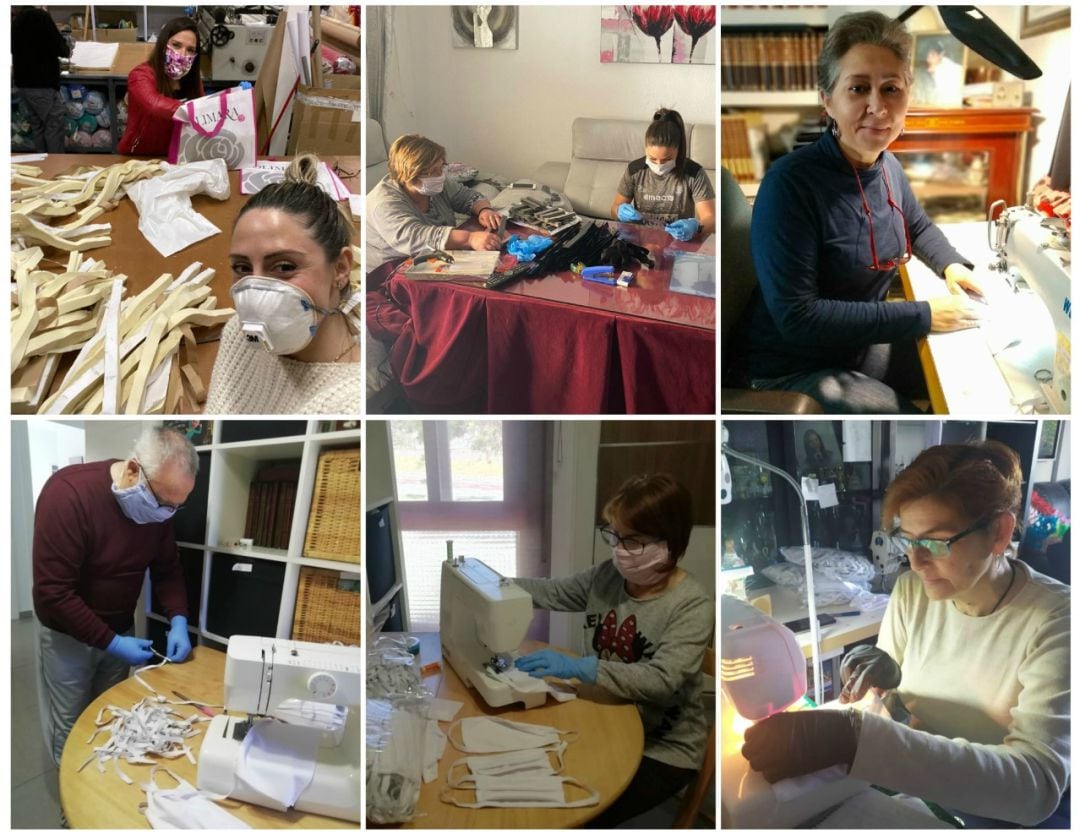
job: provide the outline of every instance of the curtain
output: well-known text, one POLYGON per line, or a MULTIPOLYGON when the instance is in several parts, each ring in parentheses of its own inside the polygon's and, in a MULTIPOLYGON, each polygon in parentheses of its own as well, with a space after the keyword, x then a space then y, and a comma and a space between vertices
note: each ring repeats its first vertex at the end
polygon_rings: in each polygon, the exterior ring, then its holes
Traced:
POLYGON ((367 105, 367 116, 382 124, 384 95, 387 84, 387 70, 393 37, 393 6, 368 6, 366 22, 367 44, 366 60, 368 100, 367 105))

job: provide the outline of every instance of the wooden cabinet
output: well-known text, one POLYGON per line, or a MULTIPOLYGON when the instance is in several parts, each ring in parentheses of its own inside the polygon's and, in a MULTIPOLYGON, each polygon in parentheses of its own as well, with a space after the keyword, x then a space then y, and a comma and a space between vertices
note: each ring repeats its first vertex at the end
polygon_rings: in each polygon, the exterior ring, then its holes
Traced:
POLYGON ((1022 202, 1020 182, 1027 146, 1027 135, 1033 131, 1033 116, 1037 112, 1034 108, 992 109, 971 108, 945 109, 910 108, 907 115, 904 132, 888 149, 898 155, 917 153, 960 153, 986 154, 988 159, 987 182, 984 211, 996 200, 1003 199, 1012 205, 1022 202))

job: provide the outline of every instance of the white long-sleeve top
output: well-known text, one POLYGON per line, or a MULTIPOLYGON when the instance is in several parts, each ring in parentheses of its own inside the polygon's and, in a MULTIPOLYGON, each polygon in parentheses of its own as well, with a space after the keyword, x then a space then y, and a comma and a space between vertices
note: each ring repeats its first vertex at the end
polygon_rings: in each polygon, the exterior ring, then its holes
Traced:
POLYGON ((866 713, 850 775, 964 812, 1027 825, 1037 824, 1054 812, 1068 783, 1070 767, 1070 726, 1069 587, 1016 562, 1017 572, 1028 580, 1013 600, 986 617, 963 615, 950 600, 931 601, 915 573, 900 577, 889 601, 877 645, 890 654, 902 667, 902 682, 897 692, 912 718, 909 726, 866 713))

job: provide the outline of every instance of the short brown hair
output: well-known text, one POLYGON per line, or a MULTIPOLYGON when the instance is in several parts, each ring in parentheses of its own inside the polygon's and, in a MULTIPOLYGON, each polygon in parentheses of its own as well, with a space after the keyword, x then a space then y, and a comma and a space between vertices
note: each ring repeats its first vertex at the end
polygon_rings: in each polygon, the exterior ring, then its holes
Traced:
POLYGON ((968 522, 991 518, 1005 511, 1016 516, 1021 504, 1022 473, 1017 453, 1002 443, 993 440, 964 444, 938 445, 925 450, 888 485, 884 496, 882 517, 885 528, 890 529, 900 509, 912 501, 930 497, 947 505, 968 522))
POLYGON ((420 173, 440 160, 446 161, 446 151, 444 147, 418 134, 407 134, 399 137, 393 142, 388 152, 387 164, 390 175, 399 185, 411 182, 418 177, 420 173))
POLYGON ((636 476, 627 480, 609 500, 603 509, 602 516, 608 522, 665 541, 672 561, 672 567, 685 552, 688 544, 692 526, 692 501, 690 492, 670 475, 662 473, 636 476))

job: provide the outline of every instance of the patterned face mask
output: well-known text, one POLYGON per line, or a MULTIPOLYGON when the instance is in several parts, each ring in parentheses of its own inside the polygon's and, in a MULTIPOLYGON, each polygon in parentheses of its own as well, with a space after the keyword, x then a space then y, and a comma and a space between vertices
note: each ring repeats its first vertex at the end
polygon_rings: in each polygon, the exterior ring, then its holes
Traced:
POLYGON ((171 47, 166 47, 165 54, 165 72, 170 79, 177 80, 183 77, 190 71, 197 55, 185 55, 172 49, 171 47))

